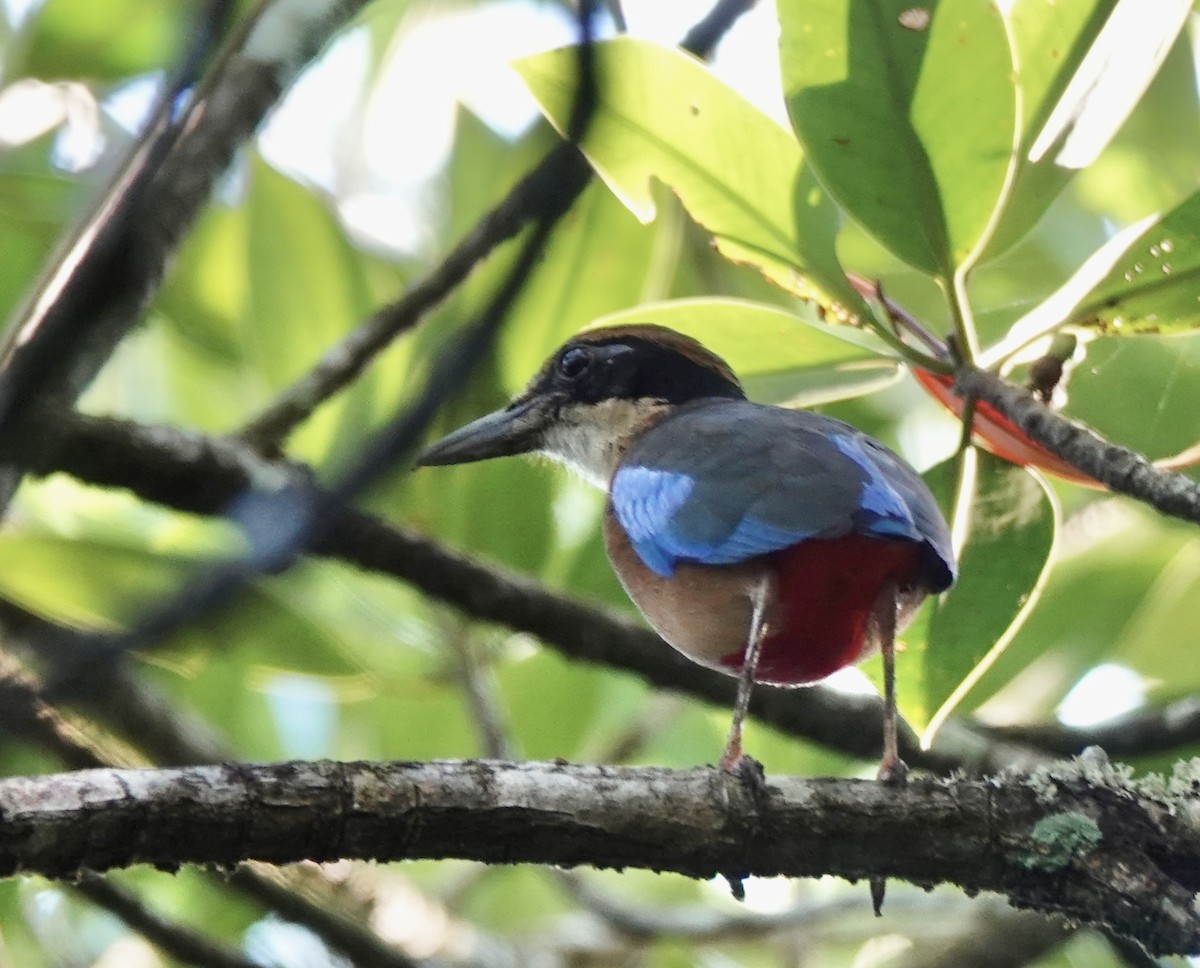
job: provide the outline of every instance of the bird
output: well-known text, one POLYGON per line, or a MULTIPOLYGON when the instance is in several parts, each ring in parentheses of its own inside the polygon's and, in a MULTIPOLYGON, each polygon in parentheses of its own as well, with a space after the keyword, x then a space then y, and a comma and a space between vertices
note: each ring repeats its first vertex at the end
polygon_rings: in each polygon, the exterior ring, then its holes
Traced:
POLYGON ((538 454, 567 465, 607 492, 602 528, 608 557, 626 593, 661 637, 694 662, 738 677, 738 690, 721 766, 734 773, 745 768, 742 726, 755 682, 792 686, 812 684, 879 651, 884 659, 884 744, 878 778, 902 784, 908 771, 899 754, 894 669, 895 639, 927 596, 947 590, 956 578, 956 565, 948 524, 923 479, 898 455, 848 423, 818 413, 752 402, 728 363, 690 336, 656 324, 640 323, 585 329, 554 352, 522 392, 506 406, 448 434, 418 455, 418 466, 452 465, 517 454, 538 454))

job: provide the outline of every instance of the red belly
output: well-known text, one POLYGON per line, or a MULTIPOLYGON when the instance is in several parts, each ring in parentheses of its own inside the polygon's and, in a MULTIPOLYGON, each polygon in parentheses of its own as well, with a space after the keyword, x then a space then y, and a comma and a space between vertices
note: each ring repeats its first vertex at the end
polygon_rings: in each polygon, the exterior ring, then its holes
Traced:
MULTIPOLYGON (((789 685, 813 683, 858 660, 863 652, 871 610, 884 581, 894 579, 902 588, 911 584, 918 564, 919 546, 911 542, 850 535, 843 538, 810 540, 768 556, 777 573, 779 605, 764 643, 756 675, 756 681, 789 685)), ((722 665, 740 670, 743 648, 722 658, 722 665)))

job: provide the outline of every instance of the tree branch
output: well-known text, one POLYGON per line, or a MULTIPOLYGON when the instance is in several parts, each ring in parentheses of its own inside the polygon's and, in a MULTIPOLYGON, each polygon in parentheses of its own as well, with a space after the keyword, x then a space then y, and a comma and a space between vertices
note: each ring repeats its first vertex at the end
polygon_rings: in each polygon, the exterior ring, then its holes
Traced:
MULTIPOLYGON (((213 883, 222 890, 231 886, 261 906, 313 931, 331 948, 345 955, 353 964, 375 968, 417 968, 426 963, 391 945, 348 910, 336 887, 325 881, 307 881, 302 891, 283 871, 264 871, 255 865, 241 864, 228 873, 212 872, 213 883)), ((120 674, 91 683, 84 701, 100 710, 103 719, 117 719, 126 729, 126 739, 150 751, 165 750, 190 765, 231 758, 229 751, 213 751, 214 740, 205 734, 198 737, 190 724, 174 720, 170 710, 123 667, 120 674), (121 708, 131 701, 140 706, 143 693, 151 693, 153 735, 139 728, 143 721, 138 715, 128 721, 121 708)), ((100 753, 68 729, 59 728, 63 717, 44 700, 35 677, 21 672, 14 664, 0 679, 0 722, 14 734, 34 742, 64 763, 82 770, 109 767, 100 753)), ((140 932, 135 897, 124 901, 116 894, 98 889, 83 892, 93 901, 124 917, 120 907, 134 915, 125 922, 140 932)), ((175 954, 170 944, 189 948, 189 937, 161 946, 175 954)), ((9 628, 13 623, 11 605, 0 612, 9 628)), ((175 926, 164 920, 156 930, 167 932, 175 926)), ((89 884, 87 871, 79 884, 89 884)), ((29 616, 29 624, 45 621, 29 616)))
POLYGON ((1135 498, 1166 514, 1200 524, 1200 483, 1181 473, 1160 470, 1140 454, 1106 441, 1093 431, 1058 414, 1020 388, 993 373, 965 366, 956 373, 955 392, 964 398, 984 401, 996 409, 1030 438, 1079 470, 1115 492, 1135 498))
POLYGON ((1088 761, 981 781, 917 779, 901 790, 866 781, 769 777, 761 799, 715 768, 680 771, 484 761, 449 761, 430 764, 297 762, 268 766, 225 765, 178 770, 102 770, 0 781, 0 873, 33 872, 55 877, 140 863, 171 867, 185 862, 230 865, 252 858, 280 864, 298 860, 460 858, 485 862, 638 867, 708 879, 716 875, 884 877, 1003 893, 1016 905, 1094 922, 1135 938, 1157 954, 1200 951, 1200 921, 1191 904, 1200 884, 1200 821, 1194 801, 1195 776, 1186 769, 1171 781, 1133 783, 1118 769, 1088 761))

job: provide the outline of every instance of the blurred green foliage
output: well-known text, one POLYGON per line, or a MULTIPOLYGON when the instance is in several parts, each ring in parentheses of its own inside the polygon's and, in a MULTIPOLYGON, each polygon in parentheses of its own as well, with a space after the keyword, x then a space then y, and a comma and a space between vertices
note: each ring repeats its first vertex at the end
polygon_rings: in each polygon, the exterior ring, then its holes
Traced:
MULTIPOLYGON (((586 150, 602 174, 557 228, 505 329, 496 354, 432 428, 443 431, 503 402, 565 336, 602 317, 660 321, 692 332, 729 357, 759 400, 813 402, 879 436, 927 468, 947 503, 973 512, 961 588, 915 623, 899 667, 908 714, 923 724, 950 695, 963 700, 957 712, 1005 722, 1045 721, 1092 668, 1114 662, 1142 677, 1145 703, 1157 705, 1200 690, 1200 543, 1193 528, 1092 490, 1042 480, 984 455, 969 489, 952 461, 960 428, 908 378, 876 310, 845 284, 842 267, 874 280, 936 335, 958 328, 1020 377, 1030 354, 1010 328, 1071 277, 1117 228, 1164 211, 1040 333, 1076 326, 1083 337, 1060 401, 1066 412, 1155 459, 1175 454, 1200 439, 1196 276, 1200 269, 1200 116, 1193 52, 1182 39, 1111 144, 1078 175, 1026 153, 1115 3, 1056 5, 1018 0, 1006 27, 990 4, 944 0, 927 35, 896 25, 907 3, 878 2, 868 37, 854 34, 854 84, 837 85, 846 22, 859 31, 855 0, 781 1, 783 89, 799 141, 686 57, 637 40, 603 48, 615 70, 586 150), (855 145, 871 145, 870 164, 856 162, 855 145)), ((185 714, 202 717, 240 759, 476 757, 483 748, 464 668, 491 688, 518 756, 690 766, 715 758, 727 714, 653 691, 624 674, 572 663, 523 636, 477 624, 393 581, 329 562, 312 561, 251 586, 230 608, 185 630, 137 668, 185 714)), ((391 253, 347 226, 346 199, 369 182, 361 144, 341 146, 332 183, 315 186, 251 148, 189 236, 142 326, 127 339, 83 402, 89 411, 231 433, 368 314, 430 268, 556 139, 545 122, 510 141, 463 108, 443 172, 420 189, 425 245, 391 253)), ((0 544, 0 595, 48 619, 90 628, 119 628, 240 542, 231 529, 57 477, 25 483, 0 544)), ((371 510, 467 552, 616 609, 632 611, 602 557, 598 496, 547 466, 508 461, 387 477, 364 501, 371 510)), ((3 78, 84 84, 102 115, 114 90, 171 63, 194 4, 126 0, 50 0, 8 37, 3 78)), ((482 308, 512 258, 505 248, 297 433, 288 453, 334 473, 410 395, 446 338, 482 308)), ((10 313, 59 234, 97 189, 130 137, 108 117, 100 160, 71 173, 56 164, 57 129, 0 153, 0 306, 10 313)), ((549 871, 418 864, 363 874, 380 893, 409 881, 488 935, 545 937, 576 903, 549 871)), ((15 879, 0 885, 0 965, 93 964, 127 931, 63 886, 15 879)), ((238 946, 261 913, 199 872, 131 872, 120 879, 151 896, 156 908, 238 946)), ((786 941, 746 939, 699 947, 670 938, 638 949, 627 964, 790 964, 786 941)), ((399 35, 436 13, 436 2, 377 3, 353 29, 369 35, 364 104, 399 35)), ((771 771, 847 775, 862 767, 832 752, 751 726, 749 746, 771 771)), ((725 904, 722 887, 639 873, 594 881, 634 905, 725 904)), ((853 918, 843 930, 815 924, 806 943, 826 965, 881 964, 875 922, 853 918)), ((553 121, 570 105, 569 56, 545 54, 520 67, 553 121)), ((1104 941, 1084 933, 1040 965, 1115 964, 1104 941)), ((0 745, 4 773, 43 773, 59 767, 46 753, 10 740, 0 745)), ((882 924, 888 934, 922 936, 920 897, 882 924)), ((834 897, 832 885, 779 889, 789 897, 834 897)), ((1097 718, 1122 698, 1097 697, 1097 718)))

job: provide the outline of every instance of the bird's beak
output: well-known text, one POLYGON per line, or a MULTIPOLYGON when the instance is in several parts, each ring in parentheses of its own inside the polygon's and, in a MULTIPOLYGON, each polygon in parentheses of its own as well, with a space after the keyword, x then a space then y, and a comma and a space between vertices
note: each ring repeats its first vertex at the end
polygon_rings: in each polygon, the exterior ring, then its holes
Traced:
POLYGON ((433 444, 417 457, 417 464, 421 466, 450 465, 478 461, 490 458, 525 453, 535 450, 540 446, 544 431, 551 418, 551 406, 545 397, 536 396, 514 402, 505 408, 482 417, 449 434, 433 444))

